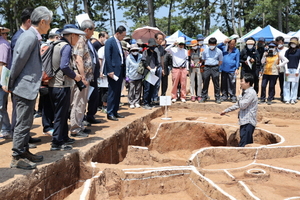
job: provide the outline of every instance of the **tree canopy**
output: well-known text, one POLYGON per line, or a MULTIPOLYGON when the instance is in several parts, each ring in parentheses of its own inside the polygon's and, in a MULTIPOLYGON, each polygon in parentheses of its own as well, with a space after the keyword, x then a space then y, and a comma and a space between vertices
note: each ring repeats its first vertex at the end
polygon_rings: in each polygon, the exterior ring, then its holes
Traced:
POLYGON ((112 32, 116 31, 116 12, 123 11, 123 18, 121 21, 126 25, 126 20, 130 20, 135 24, 131 27, 126 27, 131 31, 139 27, 148 25, 152 26, 156 26, 168 35, 172 34, 175 30, 180 30, 191 37, 195 37, 199 33, 207 35, 217 27, 227 35, 236 34, 242 35, 259 26, 263 27, 270 25, 286 33, 291 30, 296 31, 300 29, 300 25, 298 22, 300 18, 300 0, 283 0, 279 1, 267 0, 58 0, 52 0, 44 1, 36 0, 32 1, 26 0, 0 0, 0 24, 11 29, 12 33, 18 30, 20 23, 20 15, 23 9, 27 7, 36 7, 42 5, 47 7, 54 12, 52 26, 61 27, 65 24, 71 23, 75 23, 75 16, 82 13, 88 13, 90 17, 96 24, 96 31, 104 30, 112 32), (168 12, 163 17, 159 18, 159 12, 162 7, 167 8, 168 12), (59 9, 62 13, 57 13, 59 9))

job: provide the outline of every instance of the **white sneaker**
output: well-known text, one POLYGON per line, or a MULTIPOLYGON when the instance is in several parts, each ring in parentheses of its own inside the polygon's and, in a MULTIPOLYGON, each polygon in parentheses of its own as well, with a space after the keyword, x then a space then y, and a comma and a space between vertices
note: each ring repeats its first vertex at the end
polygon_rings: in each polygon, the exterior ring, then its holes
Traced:
POLYGON ((52 129, 46 132, 43 132, 44 135, 52 136, 54 131, 54 129, 52 129))
POLYGON ((130 108, 133 109, 136 107, 134 105, 130 105, 130 108))
POLYGON ((181 102, 186 103, 186 100, 185 99, 181 99, 181 102))
POLYGON ((137 108, 138 108, 142 107, 138 104, 135 104, 136 109, 137 108))
POLYGON ((171 100, 173 104, 174 103, 176 102, 176 99, 173 99, 171 100))
POLYGON ((293 100, 291 100, 291 104, 294 105, 295 105, 295 101, 293 100))

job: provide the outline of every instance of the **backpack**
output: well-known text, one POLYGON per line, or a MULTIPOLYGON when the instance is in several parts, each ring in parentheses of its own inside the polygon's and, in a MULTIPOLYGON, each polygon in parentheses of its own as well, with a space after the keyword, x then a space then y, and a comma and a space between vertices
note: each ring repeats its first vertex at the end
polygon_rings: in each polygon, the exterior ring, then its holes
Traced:
POLYGON ((56 41, 54 42, 53 42, 48 45, 43 46, 40 51, 43 65, 43 68, 42 81, 48 81, 52 79, 60 69, 59 67, 56 71, 53 70, 52 61, 52 57, 54 49, 54 47, 62 41, 56 41))

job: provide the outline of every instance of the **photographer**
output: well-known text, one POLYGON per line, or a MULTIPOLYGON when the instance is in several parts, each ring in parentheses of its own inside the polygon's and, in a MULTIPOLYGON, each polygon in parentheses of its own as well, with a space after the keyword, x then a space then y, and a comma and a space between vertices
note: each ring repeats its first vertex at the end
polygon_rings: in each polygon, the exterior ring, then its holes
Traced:
POLYGON ((289 62, 287 58, 278 53, 276 43, 272 41, 273 42, 270 42, 268 51, 263 54, 263 59, 262 57, 261 63, 264 64, 263 71, 259 73, 263 75, 261 89, 261 96, 260 103, 264 103, 266 98, 266 87, 269 82, 269 86, 267 102, 268 105, 271 105, 275 95, 275 86, 277 78, 278 78, 280 67, 283 66, 289 62), (280 59, 282 62, 279 64, 280 59))

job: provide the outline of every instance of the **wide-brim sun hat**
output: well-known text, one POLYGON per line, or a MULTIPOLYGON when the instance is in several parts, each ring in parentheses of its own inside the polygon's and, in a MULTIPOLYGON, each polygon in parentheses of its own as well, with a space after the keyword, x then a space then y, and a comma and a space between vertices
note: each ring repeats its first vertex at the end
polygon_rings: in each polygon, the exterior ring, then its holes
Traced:
POLYGON ((192 40, 190 44, 191 47, 196 46, 198 43, 198 41, 196 40, 192 40))
POLYGON ((293 43, 297 45, 300 43, 295 39, 291 39, 289 43, 289 44, 293 43))
POLYGON ((85 35, 87 34, 85 32, 75 28, 66 28, 68 29, 64 29, 61 33, 63 35, 70 34, 85 35))
POLYGON ((140 49, 137 44, 131 44, 130 49, 130 51, 137 50, 139 50, 140 49))
POLYGON ((0 25, 0 29, 1 33, 5 33, 10 32, 10 29, 9 29, 5 27, 1 27, 0 25))

